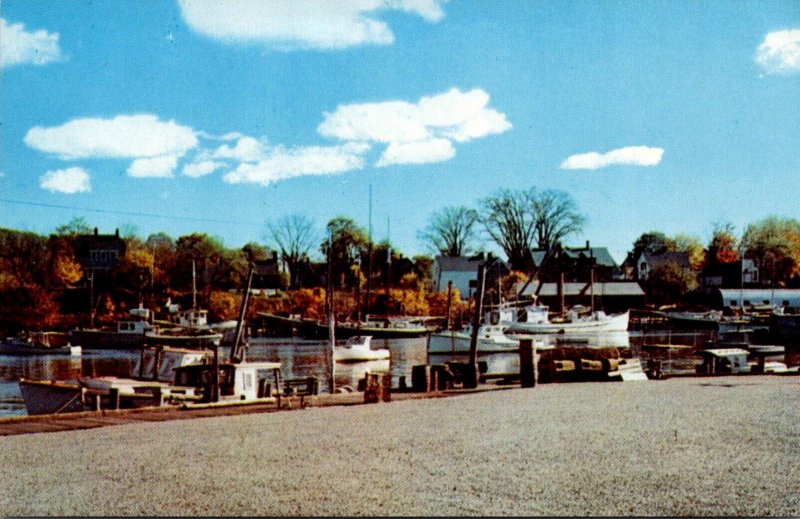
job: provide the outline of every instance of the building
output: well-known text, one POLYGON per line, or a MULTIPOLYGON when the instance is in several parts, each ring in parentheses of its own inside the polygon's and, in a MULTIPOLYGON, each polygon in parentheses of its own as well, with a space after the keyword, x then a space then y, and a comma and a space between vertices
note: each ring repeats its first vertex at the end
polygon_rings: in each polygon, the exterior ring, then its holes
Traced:
POLYGON ((617 275, 619 268, 606 247, 591 247, 588 239, 584 247, 557 247, 551 256, 547 257, 547 249, 535 249, 531 251, 534 267, 537 272, 537 278, 545 282, 558 282, 563 272, 565 282, 590 282, 593 271, 595 281, 604 282, 613 280, 617 275))
POLYGON ((768 306, 777 307, 800 307, 800 289, 774 288, 713 288, 707 290, 710 306, 717 309, 736 307, 768 306))
POLYGON ((505 262, 489 254, 485 258, 483 252, 473 257, 461 256, 457 257, 445 256, 437 256, 434 260, 432 271, 434 290, 440 292, 447 292, 448 282, 452 282, 452 287, 458 289, 463 299, 467 299, 477 288, 477 275, 479 265, 484 262, 487 264, 486 279, 487 286, 495 284, 498 278, 507 275, 510 271, 505 262))
POLYGON ((126 242, 119 235, 118 228, 114 234, 99 234, 96 227, 93 234, 75 236, 74 252, 76 259, 83 269, 84 274, 88 276, 96 273, 105 274, 115 266, 119 259, 125 256, 126 250, 126 242))
MULTIPOLYGON (((610 282, 595 282, 594 284, 583 282, 565 282, 563 287, 564 293, 564 303, 567 308, 578 304, 590 307, 593 293, 596 309, 602 309, 608 312, 622 312, 631 308, 644 308, 645 294, 637 282, 629 281, 612 281, 610 282)), ((528 284, 523 293, 519 294, 521 298, 533 298, 553 309, 557 309, 560 305, 560 296, 557 283, 551 282, 542 283, 540 287, 536 282, 528 284)), ((520 283, 516 288, 518 293, 524 283, 520 283)))
POLYGON ((729 263, 716 263, 708 265, 701 273, 700 278, 700 283, 702 287, 713 288, 735 288, 753 286, 759 284, 759 272, 754 260, 746 258, 745 259, 729 263))
POLYGON ((684 252, 665 252, 658 254, 653 254, 644 250, 636 259, 634 263, 634 279, 638 281, 646 281, 653 270, 668 265, 674 265, 681 269, 685 274, 691 273, 691 265, 688 253, 684 252))

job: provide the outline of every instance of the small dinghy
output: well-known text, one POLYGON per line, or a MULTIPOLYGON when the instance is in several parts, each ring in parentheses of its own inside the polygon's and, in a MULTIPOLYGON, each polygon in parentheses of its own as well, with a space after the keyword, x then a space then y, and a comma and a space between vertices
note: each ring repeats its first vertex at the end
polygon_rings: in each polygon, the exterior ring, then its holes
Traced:
POLYGON ((334 359, 338 362, 356 362, 376 360, 389 359, 390 355, 389 349, 372 349, 371 344, 372 336, 355 336, 348 339, 344 346, 334 346, 334 359))

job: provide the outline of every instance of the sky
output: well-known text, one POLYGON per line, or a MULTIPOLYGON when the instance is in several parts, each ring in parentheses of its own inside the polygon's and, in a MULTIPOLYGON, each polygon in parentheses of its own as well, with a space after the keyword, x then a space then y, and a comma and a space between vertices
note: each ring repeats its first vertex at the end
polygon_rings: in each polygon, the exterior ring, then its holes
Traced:
POLYGON ((502 189, 554 189, 568 192, 588 219, 583 234, 569 238, 566 245, 606 246, 619 263, 638 236, 647 231, 691 234, 707 244, 715 222, 731 222, 740 234, 748 224, 770 215, 800 218, 800 1, 621 2, 615 1, 340 0, 334 1, 91 0, 59 1, 4 0, 0 6, 0 226, 46 234, 79 216, 106 234, 120 228, 143 236, 162 230, 174 237, 200 231, 220 238, 228 248, 267 240, 266 223, 294 213, 312 217, 321 233, 330 218, 346 215, 367 229, 372 188, 372 239, 389 240, 406 257, 430 252, 418 236, 433 214, 448 206, 471 206, 502 189))

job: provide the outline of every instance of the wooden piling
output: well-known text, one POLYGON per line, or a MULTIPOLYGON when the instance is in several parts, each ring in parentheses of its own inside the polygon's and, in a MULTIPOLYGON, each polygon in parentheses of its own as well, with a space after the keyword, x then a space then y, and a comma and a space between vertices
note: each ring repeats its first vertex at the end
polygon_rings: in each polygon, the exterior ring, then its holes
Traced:
POLYGON ((520 339, 519 355, 520 361, 520 373, 521 387, 526 388, 535 387, 536 383, 536 375, 534 363, 535 354, 534 352, 532 339, 520 339))

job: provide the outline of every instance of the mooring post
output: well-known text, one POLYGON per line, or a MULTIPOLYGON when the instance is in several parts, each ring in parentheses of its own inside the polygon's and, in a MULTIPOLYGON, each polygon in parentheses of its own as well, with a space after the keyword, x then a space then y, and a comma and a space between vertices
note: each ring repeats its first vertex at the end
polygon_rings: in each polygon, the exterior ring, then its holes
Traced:
POLYGON ((532 339, 527 338, 525 339, 520 339, 519 355, 520 361, 520 373, 521 387, 526 388, 534 387, 536 385, 534 352, 532 339))
POLYGON ((477 352, 478 332, 483 311, 483 298, 486 266, 483 262, 479 264, 477 276, 478 276, 475 298, 475 310, 472 322, 472 331, 470 341, 469 361, 464 374, 464 380, 463 387, 469 389, 478 387, 479 371, 477 364, 477 352))

